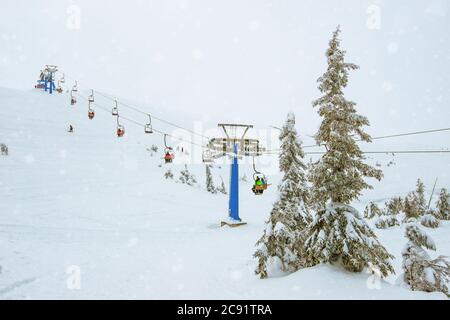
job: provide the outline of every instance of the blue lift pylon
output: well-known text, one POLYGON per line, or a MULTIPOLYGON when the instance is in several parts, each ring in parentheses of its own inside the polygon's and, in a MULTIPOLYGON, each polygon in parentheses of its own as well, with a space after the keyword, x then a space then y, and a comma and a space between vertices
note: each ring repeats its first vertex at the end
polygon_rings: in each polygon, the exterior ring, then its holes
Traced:
POLYGON ((228 217, 228 221, 222 221, 221 226, 227 225, 233 227, 245 225, 246 223, 241 220, 239 209, 239 158, 243 156, 261 156, 264 149, 259 146, 259 140, 253 139, 246 139, 245 136, 248 130, 253 127, 252 125, 232 124, 219 124, 218 126, 222 128, 227 138, 215 138, 210 140, 208 144, 208 150, 210 154, 213 150, 217 154, 211 155, 209 159, 214 159, 222 157, 230 156, 232 161, 230 171, 230 183, 229 196, 228 217), (236 132, 243 129, 243 133, 238 136, 236 132))
POLYGON ((239 176, 238 153, 238 145, 234 143, 233 148, 233 157, 231 166, 230 181, 229 204, 229 218, 233 221, 242 222, 239 216, 239 176))

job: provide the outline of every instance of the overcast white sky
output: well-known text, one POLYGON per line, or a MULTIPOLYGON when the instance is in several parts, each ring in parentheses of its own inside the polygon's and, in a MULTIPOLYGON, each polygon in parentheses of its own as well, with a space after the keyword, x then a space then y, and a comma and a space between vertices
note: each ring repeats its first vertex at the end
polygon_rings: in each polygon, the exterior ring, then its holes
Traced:
POLYGON ((347 97, 357 102, 361 113, 368 116, 372 123, 371 133, 378 134, 401 132, 407 129, 425 129, 448 126, 450 117, 450 37, 449 0, 412 1, 360 0, 304 0, 300 1, 198 0, 149 1, 145 0, 82 0, 74 1, 52 0, 40 1, 16 0, 2 1, 0 15, 0 86, 27 89, 33 87, 41 67, 46 64, 55 64, 85 85, 151 105, 153 111, 170 119, 179 120, 173 110, 183 111, 195 119, 250 122, 259 127, 280 125, 289 109, 296 113, 301 134, 313 134, 318 125, 318 118, 310 103, 319 96, 316 80, 326 69, 324 54, 332 32, 339 23, 342 27, 343 47, 348 51, 347 59, 362 67, 351 75, 347 97), (75 25, 77 7, 80 11, 80 26, 75 25))

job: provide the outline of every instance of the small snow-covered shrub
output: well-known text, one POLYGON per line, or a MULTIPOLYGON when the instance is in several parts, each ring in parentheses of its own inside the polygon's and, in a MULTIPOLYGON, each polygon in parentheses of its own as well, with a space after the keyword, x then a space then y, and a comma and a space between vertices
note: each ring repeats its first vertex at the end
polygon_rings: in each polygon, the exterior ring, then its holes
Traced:
POLYGON ((403 279, 410 287, 414 291, 436 292, 434 291, 442 292, 448 295, 448 289, 447 284, 450 279, 450 263, 442 256, 432 260, 426 250, 427 249, 435 251, 436 247, 434 241, 423 231, 419 228, 413 219, 406 228, 405 236, 409 240, 402 252, 403 260, 402 266, 403 270, 403 279))
POLYGON ((156 154, 158 151, 158 146, 154 145, 150 146, 152 147, 146 149, 150 154, 151 157, 153 157, 155 153, 156 154))
POLYGON ((396 226, 400 226, 400 222, 397 217, 396 215, 387 215, 379 217, 375 223, 375 226, 379 229, 385 229, 390 228, 396 226))
POLYGON ((367 219, 371 219, 375 217, 379 217, 383 215, 384 214, 383 212, 376 203, 372 202, 367 205, 364 211, 364 217, 367 219))
POLYGON ((169 179, 172 180, 173 180, 174 176, 170 169, 166 171, 164 175, 165 178, 169 180, 169 179))
POLYGON ((432 210, 428 210, 426 215, 425 215, 420 218, 420 223, 424 226, 430 228, 438 228, 440 224, 440 222, 435 216, 435 215, 432 210))
POLYGON ((396 198, 392 198, 389 202, 386 203, 386 213, 389 215, 397 215, 401 213, 404 209, 404 203, 401 197, 394 197, 396 198))
POLYGON ((450 220, 450 195, 447 190, 447 189, 443 188, 440 193, 439 198, 436 205, 438 211, 437 212, 438 218, 444 220, 450 220))
POLYGON ((0 145, 1 155, 6 155, 7 157, 8 153, 8 148, 6 144, 2 143, 0 145))

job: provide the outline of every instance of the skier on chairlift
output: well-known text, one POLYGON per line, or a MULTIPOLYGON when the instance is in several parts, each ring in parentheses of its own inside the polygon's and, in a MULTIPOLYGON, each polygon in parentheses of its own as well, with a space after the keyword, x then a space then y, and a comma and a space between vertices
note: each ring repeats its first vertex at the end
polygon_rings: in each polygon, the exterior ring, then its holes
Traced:
POLYGON ((259 186, 260 188, 263 184, 263 183, 260 177, 257 177, 255 181, 253 188, 252 186, 252 191, 256 194, 262 193, 263 191, 262 189, 258 189, 259 186))
POLYGON ((166 151, 166 153, 164 159, 166 163, 171 163, 173 159, 173 157, 171 153, 169 152, 171 151, 166 151))

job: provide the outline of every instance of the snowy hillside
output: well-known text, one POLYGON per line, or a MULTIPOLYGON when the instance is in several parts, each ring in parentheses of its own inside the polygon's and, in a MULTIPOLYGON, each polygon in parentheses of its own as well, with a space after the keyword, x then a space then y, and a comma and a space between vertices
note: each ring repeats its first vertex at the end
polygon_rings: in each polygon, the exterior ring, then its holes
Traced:
MULTIPOLYGON (((155 299, 443 299, 444 294, 412 292, 395 284, 396 275, 382 282, 367 274, 351 274, 334 267, 322 265, 284 277, 261 280, 254 274, 255 262, 252 258, 255 243, 260 236, 276 195, 275 187, 259 198, 251 193, 249 184, 241 183, 241 216, 249 224, 241 229, 218 228, 219 221, 226 217, 228 198, 224 195, 212 195, 205 191, 204 164, 188 165, 189 170, 197 176, 198 186, 192 187, 164 179, 164 174, 169 166, 177 179, 184 165, 175 163, 168 166, 162 163, 163 138, 158 134, 144 135, 142 128, 126 123, 126 136, 119 140, 115 135, 115 121, 111 115, 99 110, 93 120, 87 119, 87 103, 81 99, 75 107, 69 107, 67 94, 51 96, 40 91, 25 92, 1 88, 0 93, 0 142, 8 145, 10 155, 0 157, 0 299, 132 298, 155 299), (80 270, 80 289, 74 289, 67 285, 74 270, 80 270), (147 149, 154 143, 161 149, 152 156, 147 149), (74 133, 67 133, 68 124, 74 125, 74 133)), ((361 209, 370 201, 382 200, 395 195, 403 195, 413 188, 415 179, 422 176, 428 184, 439 174, 442 184, 449 183, 448 173, 440 174, 449 166, 448 158, 434 158, 427 162, 413 158, 396 159, 397 165, 387 168, 392 156, 380 156, 370 161, 382 163, 386 178, 375 186, 375 190, 365 193, 357 207, 361 209)), ((394 265, 398 277, 401 267, 401 250, 406 241, 401 228, 376 231, 382 244, 396 257, 394 265)), ((434 237, 440 254, 450 255, 450 222, 445 222, 441 228, 427 231, 434 237)), ((228 166, 213 167, 214 183, 219 184, 221 175, 228 187, 228 166)), ((249 178, 252 172, 250 166, 242 166, 249 178)), ((171 121, 184 123, 182 114, 171 121)), ((276 175, 271 181, 276 185, 278 179, 276 175)), ((176 159, 184 157, 179 151, 176 159)))

